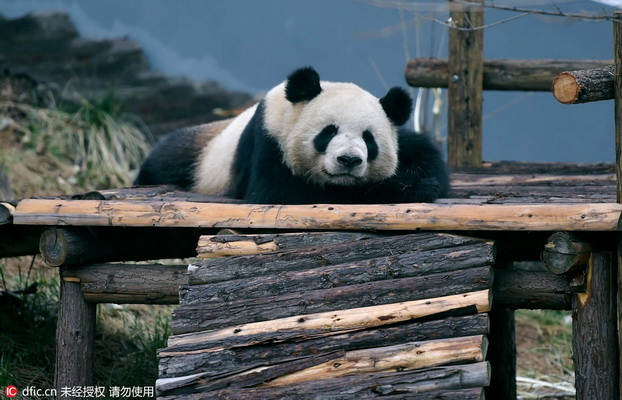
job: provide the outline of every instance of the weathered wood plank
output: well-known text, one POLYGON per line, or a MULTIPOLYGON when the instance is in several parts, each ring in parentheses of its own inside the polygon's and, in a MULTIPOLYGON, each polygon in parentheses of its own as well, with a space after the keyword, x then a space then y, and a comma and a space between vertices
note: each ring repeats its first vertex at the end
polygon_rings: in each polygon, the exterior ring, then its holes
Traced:
POLYGON ((204 342, 191 347, 170 347, 159 351, 159 377, 163 378, 188 375, 194 373, 210 373, 206 376, 218 376, 227 372, 240 373, 246 370, 297 358, 337 351, 386 346, 400 343, 487 334, 489 327, 488 314, 477 314, 461 317, 451 317, 443 319, 352 331, 336 334, 317 336, 311 333, 308 338, 255 344, 250 346, 233 340, 227 344, 223 342, 204 342))
POLYGON ((619 377, 617 338, 615 285, 612 260, 612 254, 608 252, 594 252, 590 260, 587 275, 588 294, 578 294, 573 297, 573 358, 575 370, 575 384, 577 391, 577 399, 581 400, 618 399, 620 394, 618 383, 619 377))
POLYGON ((218 329, 223 327, 289 317, 296 315, 342 310, 358 307, 371 306, 445 296, 491 288, 492 267, 480 267, 449 273, 442 273, 424 276, 381 281, 335 288, 294 292, 277 296, 262 297, 255 299, 241 299, 231 302, 204 304, 179 307, 173 312, 173 333, 179 333, 211 329, 218 329))
POLYGON ((269 234, 223 235, 204 235, 199 238, 197 251, 200 258, 214 258, 228 256, 249 255, 281 250, 285 250, 330 245, 334 244, 383 237, 379 234, 356 232, 297 232, 295 233, 269 234))
MULTIPOLYGON (((483 90, 513 90, 536 91, 551 91, 551 83, 556 76, 564 71, 570 71, 603 67, 612 64, 612 60, 518 60, 496 59, 484 59, 483 64, 483 90)), ((416 58, 408 61, 405 76, 408 84, 415 87, 446 88, 449 80, 448 63, 447 59, 421 58, 416 58)))
POLYGON ((353 329, 367 328, 414 320, 436 314, 475 306, 478 312, 485 312, 490 309, 491 301, 491 290, 482 290, 476 292, 430 299, 418 300, 393 304, 357 308, 347 310, 316 313, 278 319, 271 321, 258 322, 198 333, 170 336, 168 343, 169 347, 175 346, 190 345, 207 341, 215 341, 232 337, 236 337, 243 341, 245 337, 251 337, 265 333, 271 333, 277 336, 282 332, 327 331, 334 332, 353 329))
POLYGON ((388 205, 256 205, 172 202, 153 203, 145 202, 41 200, 21 200, 15 209, 14 224, 61 225, 186 227, 292 229, 313 230, 337 229, 342 230, 413 230, 417 229, 436 230, 551 230, 617 231, 622 205, 616 204, 485 205, 455 205, 419 203, 388 205))
MULTIPOLYGON (((407 398, 426 399, 443 399, 478 400, 482 399, 481 386, 486 386, 490 379, 490 367, 487 362, 451 366, 442 366, 429 369, 389 373, 369 374, 362 376, 350 376, 332 379, 316 380, 283 387, 266 388, 261 386, 253 388, 227 389, 211 392, 210 397, 220 399, 252 400, 259 399, 299 399, 303 400, 318 399, 337 399, 350 400, 365 398, 373 398, 379 396, 390 400, 407 398)), ((163 399, 205 399, 206 393, 197 393, 159 397, 163 399)), ((159 379, 158 383, 166 383, 166 379, 159 379)), ((158 384, 158 389, 164 386, 158 384)))
POLYGON ((457 170, 461 168, 471 168, 481 166, 482 162, 482 134, 483 38, 484 12, 482 5, 483 0, 473 0, 467 3, 450 2, 450 17, 452 21, 452 25, 449 30, 448 84, 447 99, 448 104, 447 131, 447 157, 450 168, 457 170))
POLYGON ((95 228, 80 226, 68 226, 64 227, 50 227, 41 234, 39 245, 39 249, 45 262, 52 267, 80 265, 113 261, 135 261, 159 259, 192 257, 196 255, 196 243, 201 233, 198 229, 141 229, 140 234, 140 240, 136 240, 138 231, 131 229, 124 229, 112 227, 103 227, 95 228))
POLYGON ((79 282, 85 299, 95 303, 113 303, 122 304, 126 303, 145 304, 179 304, 179 287, 187 285, 188 280, 187 265, 165 265, 157 264, 153 265, 131 264, 90 264, 73 269, 63 269, 62 278, 68 281, 79 282))
MULTIPOLYGON (((453 271, 494 264, 494 245, 488 241, 467 246, 460 246, 370 259, 312 268, 301 268, 293 267, 287 270, 250 277, 198 285, 193 281, 191 290, 182 295, 181 305, 188 305, 276 296, 288 293, 334 288, 382 280, 406 278, 453 271)), ((232 258, 228 260, 229 268, 247 264, 249 260, 232 258)), ((279 253, 272 255, 272 262, 278 261, 279 253)), ((201 268, 211 268, 207 265, 201 268)), ((370 246, 375 245, 371 241, 370 246)))
POLYGON ((157 386, 160 391, 178 391, 185 386, 185 391, 197 391, 208 392, 221 389, 250 387, 260 384, 265 387, 278 387, 324 379, 333 379, 356 375, 363 375, 392 372, 396 373, 404 371, 443 365, 484 361, 487 349, 487 338, 482 335, 405 343, 396 345, 331 353, 310 358, 294 359, 282 363, 254 369, 238 374, 225 376, 218 378, 209 378, 204 374, 194 374, 184 377, 169 378, 165 380, 158 380, 157 386))
POLYGON ((493 291, 494 291, 495 304, 513 309, 544 309, 567 310, 571 310, 571 295, 582 290, 580 288, 570 286, 570 278, 563 276, 556 276, 548 272, 532 271, 515 271, 496 269, 495 274, 493 291))
POLYGON ((267 383, 266 386, 277 387, 318 379, 329 378, 335 378, 352 375, 357 375, 382 372, 418 369, 441 365, 475 362, 481 362, 485 360, 488 343, 487 338, 481 335, 466 337, 442 339, 423 342, 416 342, 377 348, 347 351, 343 356, 275 379, 267 383))
POLYGON ((435 249, 449 248, 482 242, 482 240, 461 236, 440 233, 420 232, 419 233, 370 239, 365 239, 302 249, 285 250, 274 254, 261 254, 249 256, 243 256, 230 259, 215 259, 195 262, 189 267, 192 271, 189 281, 190 285, 219 282, 274 274, 367 260, 382 257, 398 257, 407 253, 429 251, 435 249))
MULTIPOLYGON (((62 387, 87 386, 92 385, 94 377, 93 360, 95 337, 96 311, 96 305, 85 301, 78 283, 61 281, 61 287, 56 337, 57 347, 56 351, 55 386, 57 393, 62 393, 62 387)), ((68 399, 79 399, 80 397, 67 396, 68 399)))

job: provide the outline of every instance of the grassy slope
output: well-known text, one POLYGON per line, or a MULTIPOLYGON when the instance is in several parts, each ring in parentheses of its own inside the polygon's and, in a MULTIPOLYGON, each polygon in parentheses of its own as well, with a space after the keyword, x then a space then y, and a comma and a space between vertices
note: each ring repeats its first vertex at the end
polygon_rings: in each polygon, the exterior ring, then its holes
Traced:
MULTIPOLYGON (((5 77, 0 80, 0 171, 8 178, 14 198, 79 193, 101 188, 130 186, 132 173, 149 149, 149 145, 138 124, 123 115, 113 96, 109 96, 96 103, 85 101, 77 105, 60 107, 26 82, 5 77)), ((0 293, 5 291, 0 298, 0 389, 7 385, 14 385, 21 389, 32 386, 43 389, 53 388, 55 353, 55 331, 58 306, 58 270, 44 266, 37 257, 0 259, 0 293)), ((109 388, 113 386, 152 386, 157 376, 156 349, 166 345, 171 307, 98 305, 98 326, 96 344, 95 374, 96 384, 109 388)))

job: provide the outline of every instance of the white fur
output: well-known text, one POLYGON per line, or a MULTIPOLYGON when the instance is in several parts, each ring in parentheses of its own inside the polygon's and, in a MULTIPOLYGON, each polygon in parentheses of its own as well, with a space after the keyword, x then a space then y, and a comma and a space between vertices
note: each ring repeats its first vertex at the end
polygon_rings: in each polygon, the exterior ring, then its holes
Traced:
POLYGON ((397 166, 397 130, 388 118, 377 98, 354 84, 321 81, 321 93, 312 100, 293 104, 285 98, 285 82, 266 93, 264 123, 269 133, 276 138, 284 154, 285 163, 294 174, 303 177, 320 184, 329 183, 345 185, 376 181, 389 177, 395 173, 397 166), (313 141, 317 134, 328 124, 338 125, 338 133, 331 141, 325 153, 319 154, 315 149, 313 141), (379 153, 377 158, 368 163, 367 158, 367 148, 362 137, 364 130, 371 131, 379 148, 379 153), (364 161, 361 165, 351 170, 347 170, 337 163, 336 158, 343 154, 358 156, 364 161))
POLYGON ((200 193, 211 195, 225 195, 233 178, 231 168, 241 135, 256 111, 257 104, 245 111, 237 117, 219 134, 212 140, 208 144, 204 149, 201 155, 196 174, 196 181, 194 190, 200 193))

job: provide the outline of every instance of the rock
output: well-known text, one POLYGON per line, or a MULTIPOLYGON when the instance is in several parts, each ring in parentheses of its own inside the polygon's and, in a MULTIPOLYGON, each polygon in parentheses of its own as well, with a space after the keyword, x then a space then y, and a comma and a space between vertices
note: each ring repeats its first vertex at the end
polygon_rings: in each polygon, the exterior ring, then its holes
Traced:
POLYGON ((79 102, 82 97, 95 101, 112 92, 126 111, 139 115, 155 137, 180 127, 213 121, 221 118, 212 111, 218 109, 234 109, 249 103, 253 99, 249 94, 229 91, 215 81, 197 82, 185 78, 169 77, 152 70, 140 44, 128 38, 96 39, 80 38, 75 27, 66 13, 54 11, 32 13, 16 19, 0 19, 0 69, 10 71, 11 75, 25 74, 51 88, 57 87, 63 89, 56 92, 57 100, 79 102))

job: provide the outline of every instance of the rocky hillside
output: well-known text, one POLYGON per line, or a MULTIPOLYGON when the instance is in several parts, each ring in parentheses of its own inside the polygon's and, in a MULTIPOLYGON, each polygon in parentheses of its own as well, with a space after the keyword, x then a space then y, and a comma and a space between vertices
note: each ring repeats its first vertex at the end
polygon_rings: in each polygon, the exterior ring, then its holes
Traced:
POLYGON ((76 101, 77 94, 95 100, 113 92, 115 97, 124 107, 124 111, 140 116, 156 137, 175 128, 220 119, 214 109, 235 109, 248 103, 252 99, 249 94, 229 91, 213 81, 195 82, 188 79, 168 77, 152 70, 140 44, 128 38, 107 39, 97 40, 80 37, 74 25, 66 13, 53 11, 33 13, 17 19, 7 19, 0 16, 0 69, 5 75, 26 76, 53 92, 56 101, 76 101))

